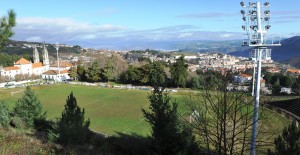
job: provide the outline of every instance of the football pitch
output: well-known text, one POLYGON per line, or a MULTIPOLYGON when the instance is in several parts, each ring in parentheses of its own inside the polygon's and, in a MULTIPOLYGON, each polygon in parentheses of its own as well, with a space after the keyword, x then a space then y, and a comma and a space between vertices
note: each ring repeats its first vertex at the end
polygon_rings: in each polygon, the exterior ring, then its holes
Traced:
MULTIPOLYGON (((43 109, 47 112, 47 118, 51 119, 55 119, 61 116, 61 115, 68 96, 72 91, 77 100, 77 103, 80 107, 85 109, 85 119, 89 118, 91 122, 90 128, 93 130, 105 133, 110 135, 118 133, 132 133, 144 135, 150 134, 150 126, 144 119, 141 109, 144 108, 148 109, 149 105, 149 102, 147 97, 150 92, 141 90, 132 90, 120 89, 102 88, 94 86, 72 85, 63 84, 59 85, 49 85, 32 87, 43 105, 43 109)), ((21 97, 25 88, 16 88, 14 89, 2 89, 0 92, 0 99, 5 100, 12 108, 17 99, 21 97)))
MULTIPOLYGON (((47 118, 55 120, 55 119, 60 117, 66 103, 66 100, 72 91, 77 100, 77 103, 80 107, 85 109, 85 119, 89 118, 91 122, 90 128, 95 131, 101 132, 109 135, 113 135, 117 133, 136 134, 144 136, 151 134, 150 125, 145 121, 141 108, 149 109, 149 102, 147 97, 150 91, 136 90, 119 89, 103 88, 95 86, 72 85, 68 84, 60 84, 58 85, 49 85, 32 87, 43 105, 43 109, 47 112, 47 118)), ((12 108, 17 100, 22 95, 25 88, 16 88, 12 89, 0 89, 0 100, 4 100, 12 108)), ((278 128, 282 128, 288 124, 288 121, 284 118, 275 113, 273 113, 270 120, 272 123, 272 127, 278 128)), ((181 93, 171 93, 172 101, 176 100, 178 104, 178 110, 180 114, 186 117, 188 114, 183 105, 182 98, 183 98, 181 93)))

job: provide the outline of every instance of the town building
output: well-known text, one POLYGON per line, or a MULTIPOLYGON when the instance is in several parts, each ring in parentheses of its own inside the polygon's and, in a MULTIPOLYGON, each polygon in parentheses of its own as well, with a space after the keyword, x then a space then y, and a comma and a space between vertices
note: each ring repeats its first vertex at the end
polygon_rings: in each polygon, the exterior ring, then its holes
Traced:
POLYGON ((44 44, 43 53, 43 62, 40 62, 39 55, 37 48, 34 45, 33 56, 33 62, 31 62, 24 58, 19 59, 18 61, 14 63, 14 66, 4 67, 0 67, 0 76, 6 77, 7 78, 11 80, 15 79, 15 77, 19 75, 22 76, 30 76, 34 75, 38 76, 42 74, 44 72, 48 70, 49 70, 50 66, 49 61, 48 52, 44 44))

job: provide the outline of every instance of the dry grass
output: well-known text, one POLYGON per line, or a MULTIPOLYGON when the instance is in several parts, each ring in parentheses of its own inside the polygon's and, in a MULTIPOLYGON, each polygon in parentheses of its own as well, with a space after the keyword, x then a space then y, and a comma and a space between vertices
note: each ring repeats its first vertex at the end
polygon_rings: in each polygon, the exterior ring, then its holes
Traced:
POLYGON ((2 129, 4 128, 0 129, 0 154, 10 155, 11 154, 20 154, 24 155, 31 154, 52 154, 56 152, 56 150, 58 150, 61 148, 57 145, 56 145, 48 143, 44 143, 42 139, 39 139, 34 136, 30 131, 23 131, 12 129, 2 129))

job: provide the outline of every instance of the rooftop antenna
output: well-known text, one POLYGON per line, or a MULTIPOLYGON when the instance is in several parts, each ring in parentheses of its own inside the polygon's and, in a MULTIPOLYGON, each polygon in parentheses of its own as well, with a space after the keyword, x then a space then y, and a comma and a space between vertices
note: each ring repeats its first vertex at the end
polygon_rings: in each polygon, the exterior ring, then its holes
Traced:
POLYGON ((271 49, 268 49, 268 47, 277 46, 281 46, 280 42, 281 38, 279 37, 275 38, 279 42, 274 42, 274 35, 268 38, 268 30, 272 27, 269 23, 270 17, 271 16, 270 11, 270 3, 266 2, 261 5, 260 2, 250 2, 247 7, 244 2, 239 3, 243 9, 241 10, 242 18, 246 25, 242 25, 242 29, 246 32, 247 39, 243 41, 242 46, 255 47, 250 53, 250 57, 254 62, 254 70, 253 74, 257 73, 256 74, 255 79, 255 87, 253 87, 255 98, 253 117, 253 122, 251 138, 251 142, 250 155, 255 155, 256 147, 256 138, 257 134, 258 116, 259 107, 260 91, 261 66, 262 60, 271 60, 271 49), (255 69, 255 62, 256 64, 256 72, 255 69))

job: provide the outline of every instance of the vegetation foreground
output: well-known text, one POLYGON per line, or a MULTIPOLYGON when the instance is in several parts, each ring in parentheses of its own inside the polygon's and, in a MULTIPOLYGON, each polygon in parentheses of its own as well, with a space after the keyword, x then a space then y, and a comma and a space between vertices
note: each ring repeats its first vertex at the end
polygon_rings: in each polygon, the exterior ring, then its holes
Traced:
MULTIPOLYGON (((67 103, 72 97, 74 92, 77 97, 78 106, 84 109, 82 113, 88 121, 86 125, 90 127, 93 131, 103 132, 107 134, 120 136, 126 139, 127 134, 134 135, 134 140, 141 140, 142 137, 146 137, 155 134, 153 125, 168 115, 163 115, 160 117, 153 119, 158 116, 154 113, 147 113, 148 110, 156 112, 155 108, 160 109, 160 101, 166 101, 166 105, 175 101, 176 100, 177 105, 173 105, 173 110, 170 109, 171 107, 166 106, 166 108, 171 110, 165 112, 170 113, 170 117, 175 118, 171 113, 176 113, 176 108, 178 103, 178 111, 180 115, 187 119, 190 113, 194 109, 199 110, 201 117, 202 115, 201 107, 196 107, 184 103, 189 102, 193 104, 196 98, 189 100, 190 96, 177 93, 170 96, 162 100, 158 98, 151 98, 149 103, 149 95, 156 95, 150 92, 135 90, 126 90, 74 85, 61 84, 61 85, 38 86, 33 88, 41 102, 44 109, 48 113, 43 115, 52 120, 63 120, 59 118, 61 113, 66 107, 65 103, 66 97, 71 92, 70 98, 68 96, 67 103), (172 98, 169 102, 168 100, 172 98)), ((270 138, 275 138, 282 129, 290 123, 284 118, 271 111, 266 117, 262 117, 262 121, 268 125, 264 126, 267 127, 266 131, 273 134, 270 138)), ((14 113, 18 114, 16 108, 21 100, 20 99, 23 95, 24 88, 19 88, 17 89, 3 89, 0 91, 1 99, 10 104, 9 105, 10 109, 14 109, 14 113)), ((203 130, 197 126, 202 124, 212 119, 220 119, 209 112, 211 116, 202 122, 196 118, 197 122, 193 123, 197 135, 197 130, 203 132, 206 128, 203 130)), ((173 135, 179 134, 177 137, 187 134, 188 136, 190 130, 185 130, 184 127, 176 126, 173 135)), ((206 141, 209 149, 216 150, 214 144, 211 145, 209 141, 206 141)), ((251 124, 251 112, 247 115, 243 116, 251 124)), ((153 141, 153 146, 164 146, 162 145, 157 145, 165 140, 159 142, 153 141)), ((169 150, 167 146, 166 148, 156 148, 159 150, 169 150)), ((193 143, 183 147, 194 147, 193 143)), ((235 111, 245 110, 242 105, 240 110, 236 109, 235 111)), ((208 92, 212 95, 219 92, 208 92)), ((176 118, 172 124, 177 124, 176 118)), ((245 131, 249 131, 247 125, 246 126, 245 131)), ((215 106, 213 102, 211 105, 205 105, 208 106, 215 106)), ((158 130, 159 134, 165 133, 158 130)), ((208 125, 213 127, 214 123, 208 125)), ((188 141, 195 139, 191 137, 188 141)), ((184 140, 178 143, 185 143, 184 140)), ((37 115, 37 117, 42 117, 42 115, 37 115)), ((248 137, 248 132, 244 135, 248 137)), ((142 141, 148 143, 151 141, 142 141)), ((203 111, 203 115, 207 112, 203 111)), ((232 145, 228 145, 229 149, 232 145)), ((56 134, 53 134, 55 139, 56 134)), ((153 140, 156 140, 155 135, 153 140)), ((219 150, 221 154, 223 151, 219 150)), ((228 132, 226 129, 224 132, 228 132)), ((62 136, 61 134, 57 136, 62 136)))

